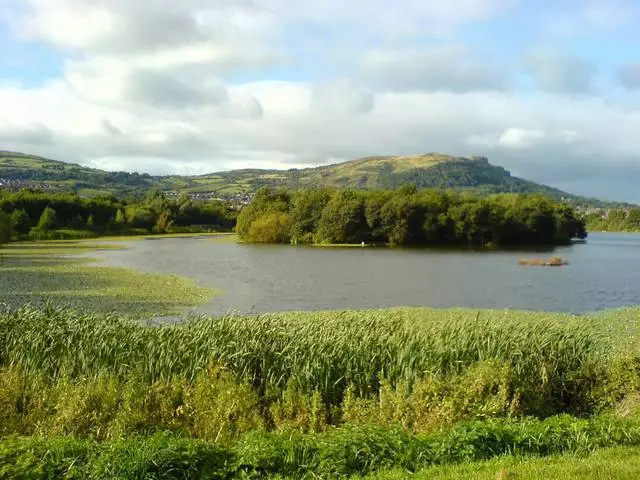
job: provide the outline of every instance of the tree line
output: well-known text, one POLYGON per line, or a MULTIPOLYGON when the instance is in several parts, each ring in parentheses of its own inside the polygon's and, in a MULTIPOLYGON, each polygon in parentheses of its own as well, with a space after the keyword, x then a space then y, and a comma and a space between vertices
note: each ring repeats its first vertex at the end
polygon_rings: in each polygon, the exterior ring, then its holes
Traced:
POLYGON ((614 208, 607 210, 601 210, 588 213, 585 216, 585 221, 590 230, 597 231, 630 232, 640 232, 640 207, 632 207, 630 208, 614 208))
POLYGON ((569 205, 541 195, 502 194, 485 197, 478 197, 467 194, 432 189, 420 190, 411 185, 396 190, 360 191, 337 189, 278 190, 264 188, 258 192, 251 203, 238 215, 237 232, 242 240, 257 243, 337 244, 381 243, 395 246, 432 245, 506 246, 511 245, 548 245, 569 244, 573 238, 583 239, 587 236, 584 222, 569 205))
POLYGON ((101 234, 156 233, 191 231, 198 229, 212 229, 229 230, 234 227, 236 212, 220 201, 193 201, 186 193, 175 199, 168 198, 161 190, 152 189, 143 200, 123 200, 110 195, 91 198, 83 198, 73 193, 50 193, 26 189, 18 192, 0 191, 0 242, 15 238, 19 239, 26 238, 42 239, 47 238, 61 238, 53 232, 65 232, 70 235, 81 232, 101 234))

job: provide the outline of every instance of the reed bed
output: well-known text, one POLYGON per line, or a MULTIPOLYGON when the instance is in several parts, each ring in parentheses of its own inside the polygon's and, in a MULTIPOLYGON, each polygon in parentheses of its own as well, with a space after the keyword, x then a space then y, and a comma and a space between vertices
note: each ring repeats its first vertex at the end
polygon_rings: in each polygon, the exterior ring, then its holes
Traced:
POLYGON ((282 390, 289 387, 304 393, 318 392, 326 405, 339 405, 348 389, 360 398, 378 396, 382 383, 411 390, 416 382, 426 379, 442 379, 461 374, 475 365, 488 362, 506 369, 510 389, 532 408, 553 413, 582 405, 609 348, 607 338, 582 317, 490 311, 405 309, 376 311, 279 314, 250 317, 194 318, 184 324, 151 328, 117 315, 83 314, 53 305, 42 309, 26 306, 0 313, 0 366, 15 367, 51 378, 81 378, 106 374, 122 377, 136 374, 150 384, 178 377, 190 383, 211 365, 222 366, 240 380, 247 380, 261 397, 272 387, 282 390))

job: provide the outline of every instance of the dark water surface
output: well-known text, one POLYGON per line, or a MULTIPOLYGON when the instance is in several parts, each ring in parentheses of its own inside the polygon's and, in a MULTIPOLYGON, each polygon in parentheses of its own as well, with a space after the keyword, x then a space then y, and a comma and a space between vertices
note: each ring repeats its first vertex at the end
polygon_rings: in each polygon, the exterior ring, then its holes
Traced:
POLYGON ((485 252, 413 249, 326 248, 218 243, 206 238, 175 238, 130 242, 130 250, 102 250, 96 255, 106 265, 130 267, 146 272, 178 274, 192 279, 202 285, 221 289, 225 292, 197 310, 215 314, 233 311, 243 313, 294 310, 354 309, 400 306, 502 308, 581 312, 640 304, 640 234, 591 234, 587 242, 544 252, 503 251, 485 252), (518 265, 518 259, 525 257, 547 258, 552 255, 560 255, 571 264, 564 267, 526 267, 518 265))

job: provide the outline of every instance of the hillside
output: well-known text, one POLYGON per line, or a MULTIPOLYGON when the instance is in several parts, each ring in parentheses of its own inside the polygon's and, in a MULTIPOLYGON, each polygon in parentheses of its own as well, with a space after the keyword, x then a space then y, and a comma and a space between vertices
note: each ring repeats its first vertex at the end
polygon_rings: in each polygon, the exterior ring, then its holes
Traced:
POLYGON ((369 157, 332 165, 304 169, 274 170, 244 169, 197 176, 153 176, 146 174, 122 172, 111 172, 19 153, 0 151, 0 187, 15 189, 27 187, 49 190, 73 191, 85 196, 91 196, 100 194, 129 195, 155 187, 168 191, 224 197, 254 194, 260 187, 269 186, 296 188, 317 186, 346 187, 358 189, 393 188, 412 183, 421 188, 448 188, 468 190, 478 193, 544 193, 557 199, 564 198, 580 205, 599 207, 615 206, 619 204, 580 197, 547 186, 510 176, 510 172, 499 166, 491 165, 486 157, 455 157, 433 153, 411 156, 387 156, 369 157))

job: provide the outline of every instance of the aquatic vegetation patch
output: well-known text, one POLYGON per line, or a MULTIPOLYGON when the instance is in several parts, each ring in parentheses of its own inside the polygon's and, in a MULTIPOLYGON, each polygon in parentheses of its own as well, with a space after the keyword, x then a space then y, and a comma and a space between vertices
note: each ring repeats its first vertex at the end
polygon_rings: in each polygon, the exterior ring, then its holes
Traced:
POLYGON ((188 307, 200 305, 216 294, 214 290, 198 286, 188 279, 173 275, 147 274, 132 269, 104 267, 94 264, 91 258, 79 258, 78 255, 90 253, 98 250, 126 248, 122 245, 91 241, 70 241, 62 242, 22 243, 10 244, 0 249, 0 302, 16 307, 27 302, 38 304, 49 302, 67 305, 77 309, 106 312, 118 311, 145 317, 178 313, 188 307))

